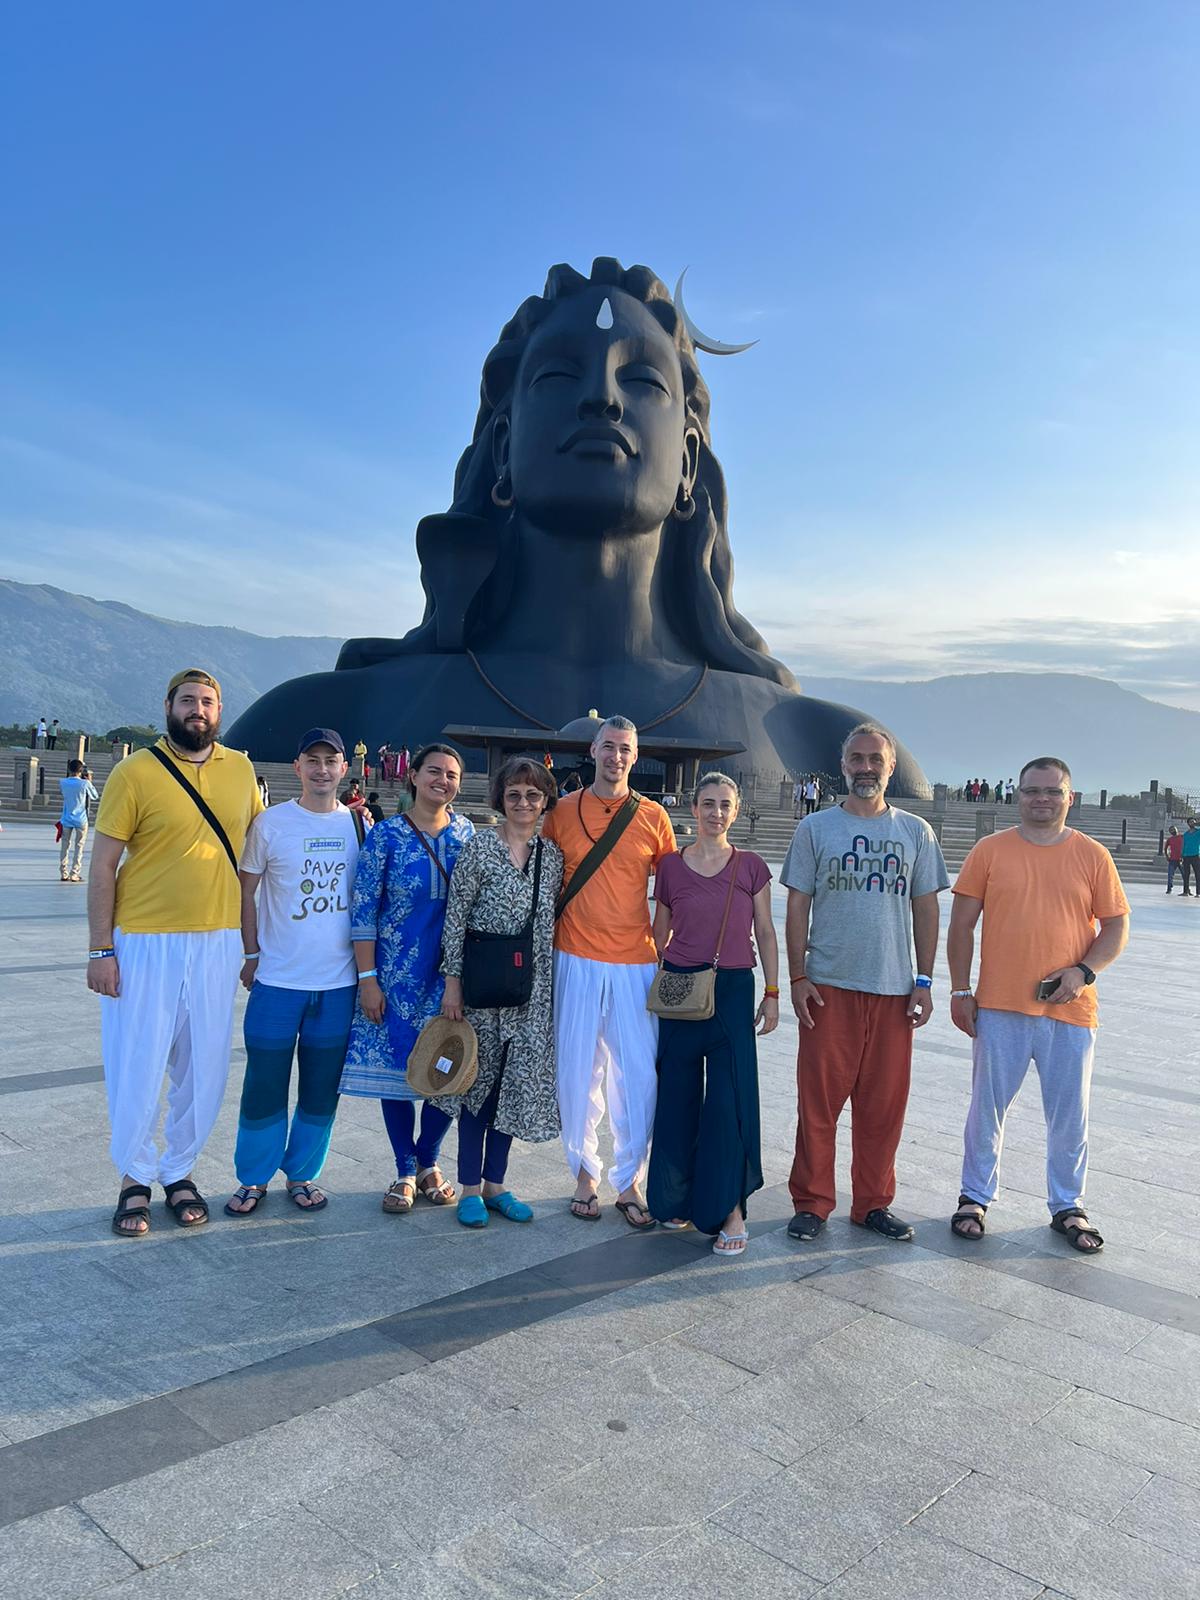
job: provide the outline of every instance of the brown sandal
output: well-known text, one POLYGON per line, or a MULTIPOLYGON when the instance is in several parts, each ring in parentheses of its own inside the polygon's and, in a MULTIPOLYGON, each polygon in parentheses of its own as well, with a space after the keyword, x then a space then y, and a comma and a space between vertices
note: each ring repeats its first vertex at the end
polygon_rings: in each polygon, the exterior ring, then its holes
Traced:
POLYGON ((412 1177, 396 1180, 386 1192, 382 1201, 382 1210, 389 1214, 406 1214, 412 1211, 415 1199, 416 1183, 412 1177))
POLYGON ((422 1197, 435 1206, 445 1206, 456 1200, 456 1192, 453 1186, 442 1178, 439 1167, 434 1166, 417 1175, 416 1182, 418 1191, 422 1197))

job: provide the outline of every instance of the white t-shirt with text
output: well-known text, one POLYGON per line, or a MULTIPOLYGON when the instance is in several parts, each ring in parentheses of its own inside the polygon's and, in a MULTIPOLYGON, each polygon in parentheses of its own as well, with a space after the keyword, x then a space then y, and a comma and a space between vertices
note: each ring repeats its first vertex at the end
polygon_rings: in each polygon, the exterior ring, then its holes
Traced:
POLYGON ((330 813, 314 813, 293 799, 262 812, 251 825, 240 865, 242 870, 263 876, 258 891, 258 926, 260 957, 255 978, 265 985, 286 989, 315 991, 355 985, 356 971, 350 935, 350 905, 359 847, 353 816, 341 802, 330 813))

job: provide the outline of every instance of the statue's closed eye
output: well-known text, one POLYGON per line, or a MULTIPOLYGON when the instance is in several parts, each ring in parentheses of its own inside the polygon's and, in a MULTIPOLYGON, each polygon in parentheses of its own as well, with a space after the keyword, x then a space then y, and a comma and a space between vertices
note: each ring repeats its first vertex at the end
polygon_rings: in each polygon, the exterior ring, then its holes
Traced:
POLYGON ((658 389, 670 397, 672 391, 669 383, 662 373, 652 366, 645 364, 634 364, 621 369, 619 376, 623 384, 644 384, 658 389))

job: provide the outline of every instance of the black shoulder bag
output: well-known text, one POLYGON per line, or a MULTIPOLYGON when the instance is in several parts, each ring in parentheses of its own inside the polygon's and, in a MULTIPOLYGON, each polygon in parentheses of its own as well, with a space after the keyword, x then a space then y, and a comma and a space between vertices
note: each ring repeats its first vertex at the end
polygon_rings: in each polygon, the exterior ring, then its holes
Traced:
POLYGON ((539 900, 542 853, 542 841, 539 837, 534 847, 533 897, 529 916, 522 931, 515 935, 504 935, 467 929, 464 942, 462 979, 464 1004, 473 1009, 504 1009, 524 1007, 532 996, 534 926, 539 900))
POLYGON ((217 816, 196 788, 191 785, 181 772, 157 746, 151 746, 148 751, 180 785, 193 802, 221 844, 236 875, 238 870, 237 858, 223 826, 217 816))

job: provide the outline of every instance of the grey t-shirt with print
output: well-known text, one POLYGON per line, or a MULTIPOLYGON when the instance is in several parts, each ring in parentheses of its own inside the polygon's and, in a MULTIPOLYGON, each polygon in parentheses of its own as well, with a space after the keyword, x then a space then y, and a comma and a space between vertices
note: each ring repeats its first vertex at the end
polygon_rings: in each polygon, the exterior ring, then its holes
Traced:
POLYGON ((914 985, 911 898, 946 889, 950 882, 941 850, 926 820, 891 806, 877 816, 865 818, 852 815, 839 805, 806 817, 798 825, 781 873, 782 884, 813 896, 805 973, 814 983, 874 994, 908 994, 914 985))

